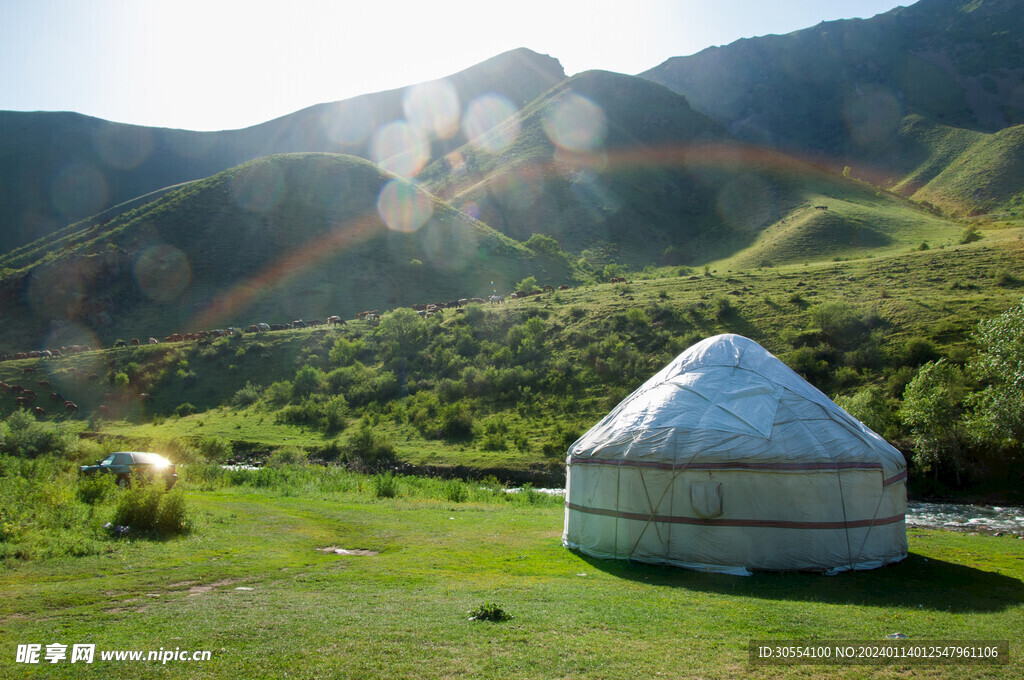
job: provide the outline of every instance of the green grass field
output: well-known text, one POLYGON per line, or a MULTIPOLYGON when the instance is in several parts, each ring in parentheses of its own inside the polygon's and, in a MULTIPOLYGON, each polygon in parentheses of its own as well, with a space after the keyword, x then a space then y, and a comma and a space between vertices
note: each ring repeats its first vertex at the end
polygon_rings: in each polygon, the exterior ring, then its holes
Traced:
POLYGON ((183 481, 195 526, 190 536, 162 541, 111 539, 109 552, 86 557, 7 563, 0 571, 0 676, 7 678, 263 678, 682 678, 865 677, 1006 678, 1024 675, 1019 632, 1024 629, 1021 542, 1010 536, 990 537, 911 529, 909 559, 887 569, 829 577, 803 573, 765 573, 742 578, 586 558, 561 547, 562 500, 535 498, 535 503, 482 501, 454 502, 422 497, 400 483, 397 498, 376 498, 367 478, 348 489, 228 487, 204 491, 183 481), (750 640, 878 640, 899 631, 913 640, 1010 640, 1009 666, 750 666, 747 653, 750 640), (17 644, 96 644, 95 663, 15 664, 17 644), (209 661, 101 661, 101 650, 210 650, 209 661), (493 601, 514 617, 503 623, 468 621, 467 610, 493 601), (324 554, 325 547, 376 551, 376 555, 324 554))

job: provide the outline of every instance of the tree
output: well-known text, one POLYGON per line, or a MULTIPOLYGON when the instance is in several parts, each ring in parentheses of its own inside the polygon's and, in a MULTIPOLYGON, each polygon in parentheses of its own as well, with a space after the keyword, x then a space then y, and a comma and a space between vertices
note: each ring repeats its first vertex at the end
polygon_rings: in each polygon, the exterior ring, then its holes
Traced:
POLYGON ((965 375, 959 367, 942 359, 924 364, 905 390, 899 416, 910 429, 914 439, 914 463, 924 472, 933 471, 937 478, 942 472, 952 471, 959 485, 967 468, 967 452, 968 428, 966 418, 965 398, 969 392, 965 375))
POLYGON ((517 292, 521 292, 530 293, 538 288, 538 283, 536 278, 532 275, 525 278, 516 285, 515 288, 517 292))
POLYGON ((1024 440, 1024 300, 1020 305, 992 319, 980 321, 973 339, 979 351, 968 364, 968 372, 985 387, 971 399, 974 410, 972 421, 975 437, 982 443, 1019 447, 1024 440))
POLYGON ((381 341, 382 346, 395 358, 406 358, 415 350, 418 343, 423 334, 423 323, 418 314, 410 308, 402 307, 384 315, 376 331, 376 335, 381 341))

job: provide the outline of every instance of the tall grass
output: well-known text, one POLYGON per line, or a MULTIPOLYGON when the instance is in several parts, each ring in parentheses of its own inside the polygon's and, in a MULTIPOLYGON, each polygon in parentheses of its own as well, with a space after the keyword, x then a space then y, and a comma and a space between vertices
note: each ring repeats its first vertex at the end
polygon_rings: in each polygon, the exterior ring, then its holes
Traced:
POLYGON ((563 502, 562 498, 537 492, 529 483, 519 490, 508 490, 493 478, 479 480, 449 479, 399 474, 392 471, 370 474, 356 472, 341 466, 298 464, 283 464, 255 469, 230 469, 211 463, 193 463, 179 468, 180 485, 205 491, 221 489, 238 488, 286 496, 321 496, 325 494, 352 494, 377 499, 406 498, 427 499, 457 503, 489 503, 557 506, 563 502))

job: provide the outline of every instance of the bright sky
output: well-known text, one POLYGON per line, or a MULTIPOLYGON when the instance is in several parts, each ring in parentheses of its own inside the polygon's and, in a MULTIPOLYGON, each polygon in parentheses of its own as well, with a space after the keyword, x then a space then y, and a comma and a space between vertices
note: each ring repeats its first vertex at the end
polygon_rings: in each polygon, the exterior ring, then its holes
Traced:
POLYGON ((515 3, 497 0, 0 0, 0 110, 74 111, 118 122, 199 130, 233 129, 255 124, 316 104, 409 85, 450 75, 512 48, 523 47, 558 58, 569 75, 594 68, 636 75, 674 56, 683 56, 742 38, 795 31, 828 20, 872 16, 913 0, 521 0, 515 3))

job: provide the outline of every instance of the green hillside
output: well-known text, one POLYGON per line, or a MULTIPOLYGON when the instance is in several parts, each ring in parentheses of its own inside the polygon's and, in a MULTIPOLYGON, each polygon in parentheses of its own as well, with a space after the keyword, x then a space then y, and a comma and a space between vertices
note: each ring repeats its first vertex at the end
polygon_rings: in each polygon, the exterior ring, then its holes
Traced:
POLYGON ((927 201, 954 214, 966 215, 999 212, 1006 212, 1018 216, 1024 215, 1024 125, 1017 125, 989 135, 983 135, 948 164, 926 184, 912 196, 916 200, 927 201))
POLYGON ((516 123, 518 134, 502 154, 465 146, 459 150, 459 171, 452 171, 451 160, 429 167, 421 177, 437 192, 505 234, 524 240, 536 231, 554 237, 565 250, 600 263, 611 260, 638 267, 651 263, 699 264, 735 256, 748 267, 751 262, 766 264, 864 255, 885 246, 918 246, 922 240, 946 240, 961 229, 889 194, 765 148, 730 142, 718 126, 691 109, 684 98, 641 79, 603 72, 589 72, 570 79, 525 109, 516 123), (575 131, 591 123, 601 138, 564 141, 555 122, 574 114, 575 131), (816 214, 809 231, 795 239, 789 232, 816 214), (851 222, 831 234, 830 227, 837 215, 851 222), (831 207, 828 220, 813 211, 823 204, 831 207), (566 148, 566 143, 593 145, 582 149, 566 148), (859 225, 861 237, 849 232, 850 224, 859 225))
MULTIPOLYGON (((726 270, 724 263, 704 274, 685 268, 653 268, 630 276, 630 283, 591 283, 499 305, 473 304, 423 319, 408 309, 385 311, 379 325, 352 320, 344 327, 288 330, 88 352, 55 360, 29 359, 0 362, 0 381, 32 386, 39 378, 80 408, 70 415, 40 395, 47 421, 64 422, 109 436, 128 437, 132 446, 152 447, 173 440, 196 443, 213 436, 229 442, 236 456, 262 459, 280 447, 301 447, 314 457, 332 461, 359 444, 364 422, 391 449, 398 464, 501 474, 508 478, 550 482, 562 472, 566 446, 650 375, 691 344, 717 333, 736 332, 758 341, 830 396, 876 400, 857 416, 913 456, 912 431, 896 416, 906 386, 925 362, 943 357, 959 367, 971 359, 971 336, 980 320, 994 317, 1021 303, 1024 268, 1017 230, 985 232, 981 241, 846 261, 726 270)), ((1012 463, 1020 448, 1010 444, 971 455, 969 482, 980 483, 1012 463)), ((16 394, 0 392, 0 417, 16 410, 16 394)), ((918 484, 928 482, 923 470, 914 474, 918 484)))
POLYGON ((340 315, 351 318, 357 311, 488 295, 496 286, 505 291, 531 273, 547 282, 563 282, 568 274, 565 266, 541 257, 410 184, 384 173, 372 163, 352 157, 328 154, 295 154, 266 157, 172 191, 155 201, 106 221, 66 230, 55 244, 45 240, 0 258, 2 299, 5 317, 19 320, 0 331, 3 344, 10 349, 97 342, 69 340, 79 333, 91 334, 107 345, 119 337, 159 336, 216 327, 340 315))
MULTIPOLYGON (((641 75, 683 94, 695 109, 718 121, 739 139, 814 158, 837 171, 850 166, 853 176, 909 194, 930 182, 980 139, 1024 122, 1024 101, 1020 95, 1019 65, 1024 62, 1022 13, 1016 0, 921 0, 872 18, 827 22, 785 35, 747 39, 685 57, 675 57, 641 75)), ((929 190, 926 200, 958 212, 1001 210, 1024 186, 1015 172, 994 195, 968 207, 963 200, 973 181, 940 181, 929 190)), ((1004 160, 987 152, 964 161, 971 176, 1003 176, 1004 160)))
POLYGON ((373 158, 374 135, 390 124, 406 117, 404 101, 413 89, 438 107, 455 105, 455 130, 426 131, 426 160, 436 159, 468 140, 458 122, 458 113, 478 99, 498 99, 513 112, 566 77, 557 59, 516 48, 433 83, 363 95, 352 99, 316 105, 246 129, 211 132, 163 129, 113 123, 75 113, 0 111, 0 251, 24 245, 59 229, 134 198, 175 184, 203 178, 264 155, 299 152, 331 152, 373 158))

